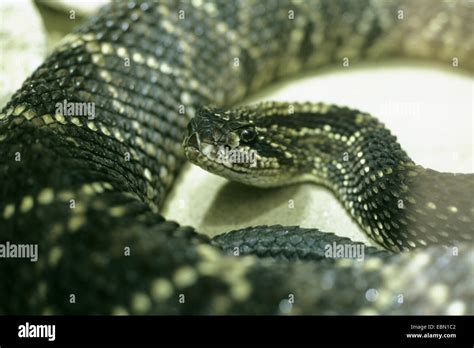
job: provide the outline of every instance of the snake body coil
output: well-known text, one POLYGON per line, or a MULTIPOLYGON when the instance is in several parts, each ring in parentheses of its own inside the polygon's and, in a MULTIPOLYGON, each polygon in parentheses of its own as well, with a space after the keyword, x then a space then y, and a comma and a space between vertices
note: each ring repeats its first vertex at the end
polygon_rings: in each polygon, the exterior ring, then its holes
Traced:
MULTIPOLYGON (((473 7, 471 2, 447 3, 439 1, 237 1, 182 1, 113 3, 75 30, 25 83, 0 113, 0 242, 38 244, 39 260, 1 259, 0 313, 176 314, 185 313, 309 313, 328 314, 357 313, 473 313, 472 256, 472 176, 443 174, 417 167, 383 126, 370 116, 349 109, 322 105, 297 105, 294 114, 287 116, 288 105, 264 104, 232 114, 238 121, 251 122, 264 142, 255 144, 269 176, 259 184, 272 187, 276 178, 271 169, 309 171, 313 179, 329 186, 374 240, 394 252, 432 244, 448 244, 452 247, 431 246, 399 255, 366 247, 367 261, 323 258, 323 249, 329 244, 354 245, 350 240, 314 230, 295 227, 258 226, 222 235, 211 239, 163 218, 157 213, 185 158, 181 147, 189 120, 196 115, 195 126, 209 121, 214 131, 217 112, 201 112, 198 106, 205 104, 229 105, 274 80, 304 70, 338 62, 348 56, 355 61, 393 56, 423 57, 449 63, 454 53, 468 70, 474 70, 472 28, 473 7), (64 102, 94 103, 96 112, 94 119, 57 113, 56 104, 64 102), (280 263, 243 253, 297 260, 280 263), (379 295, 373 302, 365 297, 369 289, 376 289, 379 295), (350 155, 347 163, 336 160, 341 152, 350 155), (236 244, 242 252, 238 257, 231 254, 236 244), (408 16, 400 20, 400 10, 408 16)), ((258 180, 251 172, 251 184, 258 180)), ((199 133, 203 143, 207 134, 199 133)))

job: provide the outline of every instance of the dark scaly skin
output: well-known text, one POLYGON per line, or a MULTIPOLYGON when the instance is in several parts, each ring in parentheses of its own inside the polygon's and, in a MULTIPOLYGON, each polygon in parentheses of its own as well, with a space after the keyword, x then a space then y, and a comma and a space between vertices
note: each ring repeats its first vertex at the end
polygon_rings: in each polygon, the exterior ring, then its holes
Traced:
POLYGON ((294 295, 291 313, 473 313, 472 285, 466 276, 472 269, 473 262, 469 245, 459 245, 457 256, 453 256, 453 249, 438 247, 397 255, 386 254, 366 261, 332 260, 323 263, 301 262, 280 263, 251 256, 226 256, 205 237, 163 218, 157 213, 184 160, 181 144, 187 124, 197 106, 210 103, 221 105, 232 103, 281 76, 335 62, 348 55, 356 60, 398 55, 427 57, 450 62, 454 50, 465 68, 472 70, 473 41, 459 40, 468 32, 472 6, 464 2, 453 7, 437 2, 416 2, 417 20, 398 22, 394 14, 400 6, 397 2, 339 1, 304 2, 298 5, 283 1, 234 3, 225 1, 197 8, 190 3, 138 4, 115 3, 85 23, 56 50, 13 97, 0 114, 0 243, 39 243, 39 260, 34 264, 28 260, 2 259, 0 263, 0 313, 124 314, 243 313, 288 313, 288 297, 294 295), (95 102, 96 118, 92 121, 55 115, 55 103, 64 100, 95 102), (440 27, 445 35, 421 36, 420 32, 439 13, 447 13, 448 21, 440 27), (373 287, 381 294, 377 301, 368 303, 364 294, 373 287), (433 294, 427 291, 432 279, 437 285, 433 294), (295 10, 295 21, 288 20, 288 9, 295 10), (423 45, 413 44, 416 37, 423 37, 423 45), (368 25, 364 28, 358 26, 362 17, 368 25), (403 293, 404 303, 393 301, 403 293), (179 19, 179 10, 184 10, 185 19, 179 19), (185 113, 180 114, 180 105, 184 105, 185 113))

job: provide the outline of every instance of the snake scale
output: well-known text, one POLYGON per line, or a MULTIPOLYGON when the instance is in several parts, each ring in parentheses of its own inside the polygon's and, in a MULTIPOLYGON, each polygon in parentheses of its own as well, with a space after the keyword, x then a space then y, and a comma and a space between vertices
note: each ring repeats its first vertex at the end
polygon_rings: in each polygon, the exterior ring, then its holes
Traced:
POLYGON ((474 71, 472 26, 474 6, 470 1, 411 1, 277 0, 209 1, 113 2, 70 33, 15 94, 0 114, 0 242, 38 244, 38 262, 10 258, 0 259, 0 314, 470 314, 474 313, 472 234, 474 218, 472 175, 440 173, 416 166, 380 122, 363 112, 324 104, 296 104, 289 114, 289 103, 266 103, 229 111, 225 108, 278 79, 303 71, 341 62, 345 56, 355 61, 400 57, 422 58, 449 64, 455 55, 463 69, 474 71), (364 261, 324 257, 325 244, 360 245, 334 234, 296 227, 256 226, 210 238, 162 217, 158 212, 185 159, 182 143, 186 136, 186 154, 191 160, 211 170, 221 170, 209 163, 209 145, 236 141, 258 150, 261 166, 242 176, 244 169, 223 173, 239 180, 271 187, 278 176, 284 184, 303 173, 310 175, 312 180, 328 186, 371 238, 388 250, 366 247, 364 261), (58 114, 54 105, 61 101, 95 103, 95 119, 58 114), (347 152, 346 163, 339 158, 347 152))

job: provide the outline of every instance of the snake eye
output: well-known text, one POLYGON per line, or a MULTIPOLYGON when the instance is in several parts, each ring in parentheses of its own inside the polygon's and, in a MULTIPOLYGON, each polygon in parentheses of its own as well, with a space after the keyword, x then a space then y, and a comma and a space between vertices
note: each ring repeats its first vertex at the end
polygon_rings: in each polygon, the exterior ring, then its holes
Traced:
POLYGON ((250 128, 246 128, 242 130, 240 134, 240 138, 241 138, 243 142, 249 142, 255 139, 257 133, 254 129, 250 128))

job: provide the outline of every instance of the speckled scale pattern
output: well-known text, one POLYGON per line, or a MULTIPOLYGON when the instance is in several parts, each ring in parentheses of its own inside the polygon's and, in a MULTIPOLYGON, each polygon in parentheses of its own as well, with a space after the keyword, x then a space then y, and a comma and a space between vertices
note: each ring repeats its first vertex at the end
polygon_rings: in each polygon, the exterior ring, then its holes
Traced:
POLYGON ((114 2, 88 20, 65 40, 24 84, 0 113, 0 243, 38 243, 39 261, 1 259, 0 314, 163 314, 256 313, 260 314, 411 313, 473 313, 472 286, 465 275, 472 271, 473 261, 466 246, 460 245, 456 258, 451 250, 438 247, 358 262, 338 259, 334 263, 278 262, 253 256, 229 256, 191 229, 163 219, 158 211, 184 160, 181 142, 188 122, 200 104, 228 105, 274 80, 302 70, 336 62, 348 52, 370 59, 396 54, 449 61, 454 50, 465 67, 472 70, 473 42, 460 39, 469 29, 472 6, 468 1, 453 6, 423 1, 417 2, 337 1, 210 1, 114 2), (65 99, 71 102, 94 102, 96 110, 95 120, 56 114, 54 104, 65 99), (417 12, 417 20, 397 22, 393 14, 401 5, 417 12), (434 29, 427 24, 444 11, 449 20, 434 29), (378 301, 368 302, 364 295, 369 288, 377 288, 381 296, 378 301), (426 284, 432 278, 439 284, 432 295, 426 293, 426 284), (392 302, 393 297, 402 292, 406 295, 403 305, 392 302), (367 28, 359 27, 359 17, 372 17, 367 28), (288 9, 295 9, 295 22, 288 21, 288 9), (446 35, 419 35, 425 30, 435 33, 442 30, 446 35), (287 299, 290 294, 295 294, 295 301, 289 308, 287 299), (179 18, 179 10, 184 10, 184 20, 179 18), (381 30, 371 30, 378 21, 381 30))
POLYGON ((389 255, 391 254, 373 247, 369 247, 361 243, 354 242, 348 238, 343 238, 327 232, 322 232, 316 229, 303 229, 297 226, 289 226, 273 225, 271 226, 255 226, 239 230, 233 231, 214 237, 212 243, 218 246, 230 255, 256 255, 260 257, 268 257, 273 259, 292 260, 326 260, 330 262, 336 261, 326 255, 328 245, 332 247, 334 243, 341 246, 348 245, 353 246, 356 251, 357 246, 364 247, 364 256, 380 256, 385 254, 389 255))

